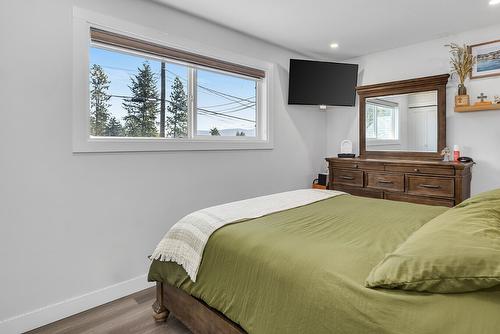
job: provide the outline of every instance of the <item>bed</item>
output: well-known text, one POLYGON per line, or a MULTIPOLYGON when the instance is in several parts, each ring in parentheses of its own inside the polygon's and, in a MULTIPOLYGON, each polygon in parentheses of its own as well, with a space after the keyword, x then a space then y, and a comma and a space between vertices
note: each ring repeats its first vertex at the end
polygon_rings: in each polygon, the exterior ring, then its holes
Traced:
POLYGON ((153 306, 156 320, 164 320, 170 311, 195 333, 368 333, 498 333, 500 326, 500 286, 467 293, 441 294, 384 289, 372 289, 365 287, 365 281, 372 268, 422 226, 449 209, 438 207, 358 197, 345 194, 306 205, 223 227, 212 234, 205 247, 196 282, 190 279, 183 268, 176 263, 154 260, 149 271, 148 280, 157 283, 157 300, 153 306))

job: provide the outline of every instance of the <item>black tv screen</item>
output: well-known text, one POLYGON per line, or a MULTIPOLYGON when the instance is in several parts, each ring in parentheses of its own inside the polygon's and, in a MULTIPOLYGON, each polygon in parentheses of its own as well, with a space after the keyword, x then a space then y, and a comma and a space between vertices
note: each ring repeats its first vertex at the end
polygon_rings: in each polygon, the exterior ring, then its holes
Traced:
POLYGON ((290 59, 289 89, 288 104, 315 105, 346 106, 355 106, 356 93, 355 88, 357 84, 358 68, 358 64, 350 64, 330 62, 310 61, 306 60, 290 59))

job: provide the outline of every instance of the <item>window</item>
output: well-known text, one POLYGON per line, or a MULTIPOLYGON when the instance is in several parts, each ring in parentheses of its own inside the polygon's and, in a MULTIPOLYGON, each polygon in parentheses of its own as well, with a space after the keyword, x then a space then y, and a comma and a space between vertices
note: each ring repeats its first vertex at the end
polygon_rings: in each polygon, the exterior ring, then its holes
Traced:
POLYGON ((398 104, 388 101, 378 100, 376 101, 372 100, 367 102, 366 107, 366 138, 371 141, 394 140, 399 140, 399 111, 398 104))
POLYGON ((88 47, 87 77, 88 87, 85 116, 85 127, 81 123, 83 117, 79 114, 74 122, 76 143, 74 147, 75 152, 110 151, 237 149, 273 148, 270 138, 270 118, 267 112, 269 66, 255 68, 221 60, 94 28, 86 26, 90 34, 90 43, 88 47))

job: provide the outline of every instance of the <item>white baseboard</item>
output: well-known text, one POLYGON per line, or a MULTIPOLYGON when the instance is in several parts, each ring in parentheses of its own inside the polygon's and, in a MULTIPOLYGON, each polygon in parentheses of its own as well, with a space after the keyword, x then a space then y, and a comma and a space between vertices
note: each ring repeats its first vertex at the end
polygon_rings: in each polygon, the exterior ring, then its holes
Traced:
POLYGON ((92 308, 153 286, 153 283, 147 282, 146 274, 141 276, 122 282, 79 296, 75 297, 53 304, 19 315, 0 321, 0 333, 5 334, 16 334, 25 332, 92 308))

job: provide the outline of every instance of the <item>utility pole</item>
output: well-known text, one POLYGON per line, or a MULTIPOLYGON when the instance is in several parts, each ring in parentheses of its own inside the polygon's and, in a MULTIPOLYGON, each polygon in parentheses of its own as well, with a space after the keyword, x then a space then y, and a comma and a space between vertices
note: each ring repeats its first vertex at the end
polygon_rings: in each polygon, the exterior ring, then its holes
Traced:
POLYGON ((165 63, 161 61, 161 78, 160 82, 161 86, 160 107, 160 137, 164 138, 165 136, 165 104, 166 100, 165 77, 165 63))

